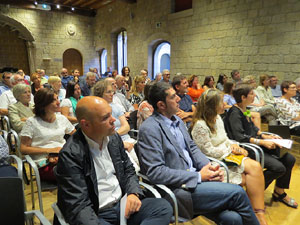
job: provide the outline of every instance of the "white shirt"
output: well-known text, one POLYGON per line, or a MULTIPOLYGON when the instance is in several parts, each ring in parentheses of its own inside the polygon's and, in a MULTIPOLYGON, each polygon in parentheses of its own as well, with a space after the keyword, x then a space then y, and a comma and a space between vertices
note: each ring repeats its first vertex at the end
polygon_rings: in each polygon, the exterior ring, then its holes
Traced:
MULTIPOLYGON (((8 106, 12 104, 15 104, 17 101, 14 96, 12 90, 8 90, 4 92, 3 92, 0 97, 0 108, 3 109, 8 109, 8 106)), ((34 103, 34 98, 32 94, 31 95, 31 101, 29 102, 34 103)))
POLYGON ((63 98, 60 104, 60 107, 68 107, 69 109, 69 116, 74 117, 75 117, 73 110, 72 104, 70 99, 69 98, 65 98, 64 100, 63 98))
POLYGON ((115 174, 115 169, 113 164, 107 147, 109 140, 108 136, 103 140, 102 149, 100 150, 99 144, 92 140, 83 133, 88 143, 90 151, 92 156, 96 174, 97 180, 98 191, 99 209, 105 208, 107 206, 119 202, 122 196, 122 192, 117 177, 113 174, 115 174))
POLYGON ((66 90, 64 89, 60 89, 58 94, 58 98, 60 102, 64 99, 65 99, 66 94, 66 90))
MULTIPOLYGON (((32 139, 31 147, 49 148, 62 147, 65 143, 64 134, 70 134, 74 129, 74 127, 65 116, 56 114, 56 119, 54 122, 50 123, 43 120, 39 117, 32 117, 28 118, 20 134, 21 138, 23 135, 32 139)), ((35 162, 41 166, 40 162, 42 162, 47 158, 47 154, 35 154, 31 156, 35 162)))

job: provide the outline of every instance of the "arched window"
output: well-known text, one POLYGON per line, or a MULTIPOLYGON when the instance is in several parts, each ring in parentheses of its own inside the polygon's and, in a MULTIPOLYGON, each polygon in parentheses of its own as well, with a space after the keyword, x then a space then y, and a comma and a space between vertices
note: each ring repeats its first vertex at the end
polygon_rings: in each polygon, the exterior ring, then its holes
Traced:
POLYGON ((120 75, 121 73, 121 71, 124 66, 127 66, 127 32, 124 30, 119 33, 117 37, 117 47, 118 65, 118 71, 120 75))
POLYGON ((156 74, 163 71, 165 69, 171 70, 170 69, 170 49, 171 47, 169 43, 167 42, 161 42, 156 48, 154 52, 154 66, 153 71, 154 77, 155 79, 156 74))
POLYGON ((101 69, 101 73, 102 75, 106 72, 107 66, 107 50, 105 49, 103 49, 100 56, 101 69))

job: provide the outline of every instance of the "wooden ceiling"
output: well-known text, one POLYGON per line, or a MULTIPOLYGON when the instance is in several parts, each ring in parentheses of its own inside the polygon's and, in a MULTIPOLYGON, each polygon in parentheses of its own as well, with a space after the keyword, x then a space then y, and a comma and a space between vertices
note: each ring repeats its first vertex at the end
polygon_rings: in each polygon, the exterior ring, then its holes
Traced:
POLYGON ((36 3, 41 4, 46 4, 51 6, 51 11, 58 11, 78 14, 88 16, 95 16, 98 9, 112 3, 116 1, 121 1, 129 3, 134 3, 138 0, 0 0, 0 4, 13 5, 17 6, 21 8, 36 9, 36 3), (59 5, 59 8, 56 6, 59 5), (71 9, 74 8, 74 10, 71 9))

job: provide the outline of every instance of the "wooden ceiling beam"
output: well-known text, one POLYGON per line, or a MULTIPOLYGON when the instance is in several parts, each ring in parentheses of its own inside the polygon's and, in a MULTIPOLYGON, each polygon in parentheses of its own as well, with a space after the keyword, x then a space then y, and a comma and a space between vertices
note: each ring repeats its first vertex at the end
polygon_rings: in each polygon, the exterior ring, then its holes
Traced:
POLYGON ((78 6, 81 7, 81 4, 85 2, 87 0, 78 0, 76 1, 70 5, 74 6, 78 6))
POLYGON ((65 5, 72 2, 72 0, 67 0, 63 2, 63 5, 65 5))
POLYGON ((98 9, 115 1, 116 0, 103 0, 105 1, 98 2, 91 5, 89 7, 94 9, 98 9))
POLYGON ((79 6, 84 7, 86 7, 96 2, 103 2, 106 0, 100 0, 102 1, 96 0, 91 0, 87 1, 79 6))

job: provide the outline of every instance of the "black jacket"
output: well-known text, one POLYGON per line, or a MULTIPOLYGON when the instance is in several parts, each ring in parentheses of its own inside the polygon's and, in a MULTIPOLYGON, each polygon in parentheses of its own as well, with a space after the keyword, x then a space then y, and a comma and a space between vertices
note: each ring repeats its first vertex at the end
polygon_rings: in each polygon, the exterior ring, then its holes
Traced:
MULTIPOLYGON (((58 184, 58 201, 57 203, 65 219, 69 224, 100 225, 97 217, 99 208, 98 195, 98 191, 95 168, 89 148, 89 147, 80 128, 75 134, 70 137, 59 154, 59 158, 56 171, 56 175, 58 184)), ((133 166, 124 149, 123 142, 118 134, 115 134, 109 137, 108 149, 116 172, 116 176, 119 182, 122 191, 122 195, 134 193, 141 195, 143 194, 139 186, 138 180, 133 166)))

